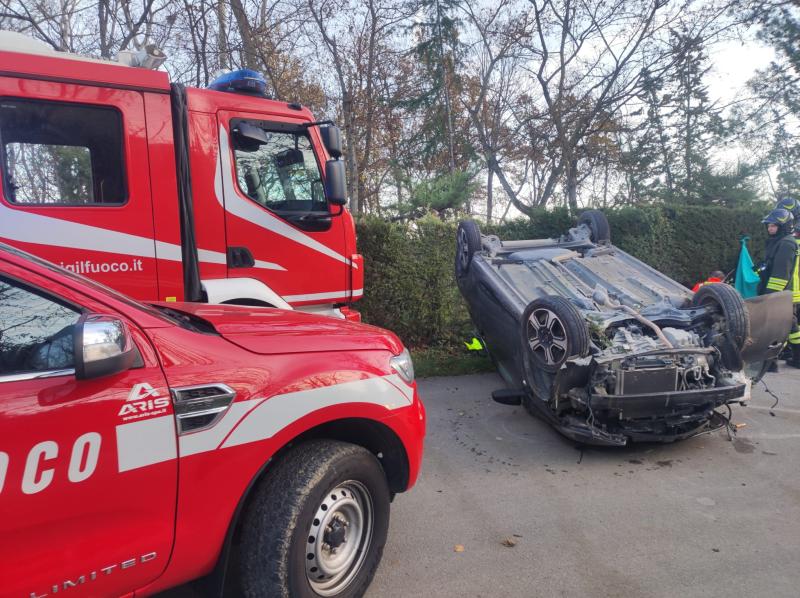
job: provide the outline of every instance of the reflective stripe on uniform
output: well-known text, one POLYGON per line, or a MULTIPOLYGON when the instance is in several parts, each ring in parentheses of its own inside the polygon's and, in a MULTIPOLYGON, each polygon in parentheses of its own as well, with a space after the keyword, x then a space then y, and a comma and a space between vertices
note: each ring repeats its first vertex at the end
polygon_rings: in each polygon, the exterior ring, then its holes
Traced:
POLYGON ((797 251, 793 270, 792 279, 793 301, 794 304, 800 304, 800 239, 796 238, 795 241, 797 251))
POLYGON ((788 283, 788 280, 782 279, 775 277, 770 277, 767 283, 767 289, 775 291, 781 291, 785 289, 788 283))
POLYGON ((789 343, 792 344, 800 344, 800 331, 796 331, 798 332, 793 332, 789 334, 788 339, 789 343))

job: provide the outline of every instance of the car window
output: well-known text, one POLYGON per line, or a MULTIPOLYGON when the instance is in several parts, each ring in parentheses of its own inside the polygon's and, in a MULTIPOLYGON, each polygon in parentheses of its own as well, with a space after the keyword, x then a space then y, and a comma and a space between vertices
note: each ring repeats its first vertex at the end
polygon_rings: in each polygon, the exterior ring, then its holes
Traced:
POLYGON ((12 203, 23 204, 88 206, 102 204, 120 205, 126 201, 122 128, 122 116, 113 108, 66 103, 7 99, 0 99, 0 135, 2 139, 3 175, 6 198, 12 203))
MULTIPOLYGON (((267 142, 257 145, 251 145, 247 143, 236 143, 234 151, 237 179, 240 190, 250 198, 261 205, 282 215, 292 212, 328 211, 327 202, 325 198, 321 174, 310 140, 306 133, 265 131, 267 142)), ((235 129, 236 121, 231 125, 235 129)))
POLYGON ((74 367, 74 328, 81 314, 78 310, 70 307, 13 280, 0 277, 0 376, 31 372, 40 372, 70 368, 74 367))

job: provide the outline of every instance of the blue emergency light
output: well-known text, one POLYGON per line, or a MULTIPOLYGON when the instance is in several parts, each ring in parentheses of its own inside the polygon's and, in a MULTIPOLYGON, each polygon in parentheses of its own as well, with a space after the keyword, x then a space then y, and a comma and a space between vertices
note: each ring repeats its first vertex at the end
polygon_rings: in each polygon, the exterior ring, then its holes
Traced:
POLYGON ((227 92, 241 93, 260 96, 265 96, 267 85, 265 78, 261 73, 250 69, 240 69, 220 76, 209 84, 208 88, 213 90, 227 92))

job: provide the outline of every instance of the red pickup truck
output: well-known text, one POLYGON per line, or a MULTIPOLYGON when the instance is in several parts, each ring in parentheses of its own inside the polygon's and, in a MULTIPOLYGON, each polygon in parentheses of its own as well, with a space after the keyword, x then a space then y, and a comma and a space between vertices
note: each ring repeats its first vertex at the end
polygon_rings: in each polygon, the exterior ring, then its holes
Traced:
POLYGON ((143 305, 103 286, 0 243, 0 512, 0 595, 29 598, 57 596, 146 596, 200 577, 217 593, 225 586, 238 596, 361 596, 376 571, 387 536, 390 498, 415 484, 422 456, 426 414, 417 393, 410 356, 393 333, 369 326, 300 312, 256 307, 175 303, 143 305))

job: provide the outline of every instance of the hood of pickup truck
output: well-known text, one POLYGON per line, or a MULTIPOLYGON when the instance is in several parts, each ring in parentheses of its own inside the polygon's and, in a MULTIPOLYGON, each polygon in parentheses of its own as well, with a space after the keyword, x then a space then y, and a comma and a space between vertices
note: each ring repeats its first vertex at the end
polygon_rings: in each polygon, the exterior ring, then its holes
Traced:
POLYGON ((345 321, 330 317, 274 308, 190 303, 158 303, 165 307, 196 316, 212 324, 216 331, 227 340, 256 354, 281 354, 326 351, 367 350, 386 350, 396 354, 402 351, 403 345, 393 333, 377 327, 345 321))

